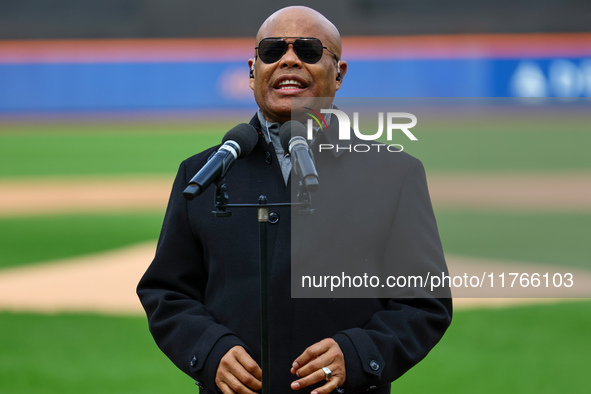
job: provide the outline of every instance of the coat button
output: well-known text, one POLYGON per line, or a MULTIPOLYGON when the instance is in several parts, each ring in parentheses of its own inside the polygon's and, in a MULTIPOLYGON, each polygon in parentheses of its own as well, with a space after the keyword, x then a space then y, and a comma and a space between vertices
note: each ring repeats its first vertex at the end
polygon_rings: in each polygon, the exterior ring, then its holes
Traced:
POLYGON ((191 359, 190 364, 190 366, 193 367, 197 364, 197 357, 195 356, 191 359))
POLYGON ((371 369, 375 371, 379 370, 380 367, 378 362, 372 359, 369 365, 371 369))
POLYGON ((269 165, 272 164, 272 156, 270 152, 266 152, 265 159, 265 163, 269 165))
POLYGON ((268 222, 272 224, 274 224, 278 223, 279 219, 279 214, 276 212, 272 211, 270 212, 269 213, 268 222))

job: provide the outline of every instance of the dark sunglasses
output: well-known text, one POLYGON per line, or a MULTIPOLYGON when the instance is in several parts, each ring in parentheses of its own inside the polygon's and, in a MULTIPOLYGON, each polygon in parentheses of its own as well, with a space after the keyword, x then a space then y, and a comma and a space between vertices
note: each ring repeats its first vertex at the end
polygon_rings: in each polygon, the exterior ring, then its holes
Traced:
POLYGON ((331 53, 337 62, 339 61, 338 56, 323 45, 320 39, 311 37, 284 37, 287 38, 296 38, 293 43, 288 43, 284 38, 278 37, 269 37, 261 40, 255 50, 258 50, 258 56, 262 62, 267 64, 274 63, 280 60, 287 51, 290 44, 292 45, 296 54, 303 62, 311 64, 317 63, 323 57, 323 50, 325 49, 331 53))

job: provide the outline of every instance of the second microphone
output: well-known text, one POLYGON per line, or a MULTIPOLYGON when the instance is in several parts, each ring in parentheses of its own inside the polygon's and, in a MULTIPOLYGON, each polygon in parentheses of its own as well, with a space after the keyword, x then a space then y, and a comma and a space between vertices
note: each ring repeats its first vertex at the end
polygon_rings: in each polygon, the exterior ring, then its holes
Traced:
POLYGON ((292 167, 300 178, 307 191, 312 192, 318 190, 319 186, 318 176, 315 165, 306 136, 307 131, 305 126, 301 123, 297 121, 288 121, 282 125, 279 131, 280 142, 285 152, 288 152, 292 158, 292 167))

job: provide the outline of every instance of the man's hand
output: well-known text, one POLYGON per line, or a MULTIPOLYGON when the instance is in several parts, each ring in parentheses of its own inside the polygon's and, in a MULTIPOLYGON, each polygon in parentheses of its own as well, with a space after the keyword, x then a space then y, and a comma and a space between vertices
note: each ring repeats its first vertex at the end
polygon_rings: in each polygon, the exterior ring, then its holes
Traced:
POLYGON ((262 389, 262 371, 258 364, 253 360, 243 347, 239 346, 235 346, 228 351, 221 359, 216 374, 215 382, 219 389, 225 394, 231 394, 235 393, 242 394, 254 394, 254 391, 262 389))
POLYGON ((298 390, 325 380, 326 376, 322 368, 327 367, 331 370, 332 374, 331 378, 327 383, 313 391, 312 394, 327 394, 335 390, 337 386, 344 385, 346 378, 346 372, 344 356, 339 346, 335 340, 331 338, 327 338, 307 348, 294 362, 291 369, 291 373, 297 375, 300 379, 293 382, 290 387, 294 390, 298 390))

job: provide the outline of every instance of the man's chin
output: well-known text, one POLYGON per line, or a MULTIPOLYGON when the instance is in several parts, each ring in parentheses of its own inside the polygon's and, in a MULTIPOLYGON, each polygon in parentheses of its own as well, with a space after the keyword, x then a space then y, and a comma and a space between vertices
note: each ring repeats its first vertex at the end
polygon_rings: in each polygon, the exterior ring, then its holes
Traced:
POLYGON ((289 105, 287 108, 277 109, 267 109, 267 111, 263 110, 263 114, 266 119, 270 122, 278 122, 283 123, 291 119, 291 108, 289 105))
POLYGON ((319 111, 324 108, 330 108, 333 99, 324 97, 296 96, 283 96, 272 100, 272 105, 267 105, 268 114, 264 112, 267 119, 271 118, 275 120, 272 121, 285 122, 293 119, 296 120, 307 119, 308 116, 303 117, 302 114, 309 112, 309 108, 319 111))
POLYGON ((263 112, 268 120, 270 120, 283 123, 291 119, 291 108, 292 110, 291 102, 291 98, 284 98, 280 100, 273 100, 272 105, 267 105, 265 110, 263 112))

